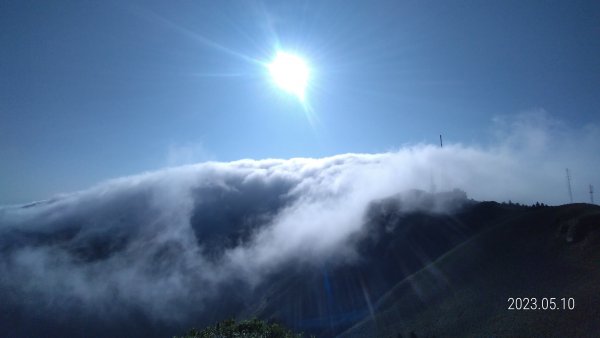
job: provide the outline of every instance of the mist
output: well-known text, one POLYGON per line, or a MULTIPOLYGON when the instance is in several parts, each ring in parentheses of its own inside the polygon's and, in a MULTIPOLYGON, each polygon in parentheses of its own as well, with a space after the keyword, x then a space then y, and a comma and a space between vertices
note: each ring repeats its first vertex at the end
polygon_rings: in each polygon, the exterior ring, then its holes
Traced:
MULTIPOLYGON (((0 208, 0 294, 7 308, 13 307, 45 317, 66 318, 92 315, 109 320, 135 312, 153 321, 179 323, 207 313, 207 305, 231 294, 233 284, 241 295, 259 285, 264 278, 286 265, 317 265, 327 261, 342 264, 358 259, 353 240, 366 231, 364 217, 370 202, 413 189, 428 191, 464 190, 474 200, 510 201, 531 204, 537 201, 556 205, 568 202, 564 168, 569 167, 573 176, 573 188, 576 201, 586 201, 587 186, 598 182, 596 171, 600 161, 595 144, 600 137, 600 129, 593 124, 573 129, 540 109, 511 118, 499 118, 494 121, 492 142, 487 146, 415 144, 379 154, 345 154, 324 158, 242 160, 231 162, 208 162, 166 169, 107 181, 86 190, 61 195, 28 205, 8 206, 0 208)), ((405 212, 419 207, 419 202, 404 199, 405 212)), ((451 213, 453 208, 441 205, 431 212, 451 213)))

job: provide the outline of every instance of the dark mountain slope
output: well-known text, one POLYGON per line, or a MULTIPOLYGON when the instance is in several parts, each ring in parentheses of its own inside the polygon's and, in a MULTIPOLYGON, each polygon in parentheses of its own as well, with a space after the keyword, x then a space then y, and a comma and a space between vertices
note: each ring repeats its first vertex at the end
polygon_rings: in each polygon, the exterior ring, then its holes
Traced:
POLYGON ((245 245, 257 228, 268 226, 275 213, 289 204, 280 189, 272 196, 266 193, 253 198, 237 192, 229 197, 215 193, 190 207, 190 221, 161 213, 143 194, 131 193, 116 199, 95 200, 63 210, 52 202, 6 211, 0 239, 0 289, 0 335, 9 337, 32 336, 70 336, 103 337, 136 336, 161 337, 182 334, 192 327, 202 327, 227 318, 275 319, 296 331, 323 336, 411 336, 492 336, 583 336, 598 332, 600 268, 600 207, 582 204, 536 208, 468 200, 462 191, 433 194, 415 190, 371 203, 364 214, 362 231, 344 239, 343 246, 334 247, 345 255, 325 254, 306 259, 297 256, 258 272, 256 285, 239 273, 221 266, 225 249, 245 245), (577 303, 574 311, 535 312, 507 311, 507 297, 573 297, 577 303), (41 208, 13 227, 11 219, 32 208, 41 208))
POLYGON ((510 336, 550 336, 563 337, 592 336, 600 330, 600 210, 597 206, 578 204, 549 208, 525 209, 506 213, 507 217, 499 219, 482 232, 457 247, 416 273, 402 280, 377 302, 375 313, 343 333, 343 337, 408 336, 413 333, 419 336, 453 337, 510 336), (543 297, 555 297, 558 305, 562 297, 575 298, 575 310, 508 310, 508 297, 537 297, 538 307, 543 297))
MULTIPOLYGON (((361 318, 370 317, 372 312, 377 313, 384 307, 377 301, 399 282, 480 233, 499 224, 510 223, 534 212, 547 213, 550 209, 535 209, 488 202, 477 203, 468 201, 464 198, 450 199, 454 202, 461 201, 462 207, 451 213, 435 213, 420 209, 404 212, 400 195, 372 203, 367 215, 366 231, 354 240, 360 257, 356 261, 302 268, 291 267, 274 276, 254 294, 262 296, 246 315, 281 320, 297 330, 310 332, 320 336, 330 336, 340 333, 361 318)), ((418 203, 425 208, 431 209, 432 205, 418 203)))

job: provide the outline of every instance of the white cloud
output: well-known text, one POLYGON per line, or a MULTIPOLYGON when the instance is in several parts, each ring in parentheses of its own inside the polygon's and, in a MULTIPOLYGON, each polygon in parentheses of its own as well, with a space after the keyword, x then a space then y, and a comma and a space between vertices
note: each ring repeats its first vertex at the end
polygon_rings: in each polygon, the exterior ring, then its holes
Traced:
MULTIPOLYGON (((566 203, 564 167, 571 167, 575 191, 580 191, 581 182, 597 183, 597 169, 600 164, 596 146, 600 129, 592 124, 576 131, 551 118, 542 110, 512 118, 496 119, 496 129, 502 140, 485 149, 457 144, 444 146, 417 145, 382 154, 346 154, 320 159, 302 158, 290 159, 242 160, 228 163, 208 162, 111 180, 88 189, 26 208, 4 207, 0 212, 0 290, 18 290, 23 297, 35 297, 49 308, 62 304, 69 312, 80 307, 113 313, 134 307, 162 320, 177 320, 193 311, 201 311, 205 301, 220 295, 223 285, 233 280, 245 280, 249 286, 260 282, 262 277, 286 263, 313 263, 325 260, 350 259, 355 255, 351 238, 363 230, 363 216, 371 201, 412 189, 429 190, 433 179, 438 191, 461 188, 476 200, 520 201, 531 204, 537 201, 554 204, 566 203)), ((586 195, 577 192, 578 201, 586 195)))

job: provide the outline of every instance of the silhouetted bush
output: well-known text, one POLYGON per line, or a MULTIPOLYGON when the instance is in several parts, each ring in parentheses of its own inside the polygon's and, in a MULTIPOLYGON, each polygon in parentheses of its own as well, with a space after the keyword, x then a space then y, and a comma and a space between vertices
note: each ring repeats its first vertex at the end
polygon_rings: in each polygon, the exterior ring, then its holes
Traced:
POLYGON ((184 336, 179 338, 228 338, 232 337, 255 338, 300 338, 304 336, 301 334, 294 333, 290 330, 276 323, 269 323, 256 319, 248 320, 237 322, 233 319, 220 322, 213 326, 209 326, 201 331, 193 328, 184 336))

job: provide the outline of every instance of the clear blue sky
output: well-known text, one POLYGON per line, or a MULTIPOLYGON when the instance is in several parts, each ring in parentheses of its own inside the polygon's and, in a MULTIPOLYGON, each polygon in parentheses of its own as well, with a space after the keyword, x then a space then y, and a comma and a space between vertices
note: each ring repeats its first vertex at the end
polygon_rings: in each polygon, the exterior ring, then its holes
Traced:
POLYGON ((170 157, 182 154, 194 160, 234 160, 242 158, 318 157, 348 152, 383 152, 408 143, 435 142, 442 131, 449 141, 485 145, 490 118, 542 107, 558 118, 578 124, 600 121, 600 2, 596 1, 296 1, 162 1, 0 1, 0 204, 24 202, 86 187, 105 179, 168 166, 170 157), (269 61, 278 47, 303 54, 314 69, 308 100, 319 122, 312 127, 298 101, 274 88, 264 68, 251 60, 269 61))

